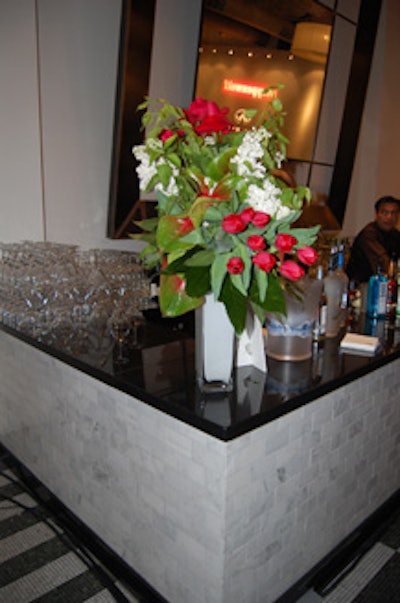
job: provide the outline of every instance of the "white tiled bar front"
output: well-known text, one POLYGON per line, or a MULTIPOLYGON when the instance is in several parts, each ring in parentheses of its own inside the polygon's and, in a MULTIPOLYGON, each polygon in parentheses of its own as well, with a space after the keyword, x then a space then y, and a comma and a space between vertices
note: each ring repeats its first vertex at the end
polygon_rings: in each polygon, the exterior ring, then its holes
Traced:
POLYGON ((277 599, 400 488, 400 358, 300 408, 231 441, 223 442, 91 377, 0 330, 0 441, 93 531, 171 603, 269 603, 277 599))

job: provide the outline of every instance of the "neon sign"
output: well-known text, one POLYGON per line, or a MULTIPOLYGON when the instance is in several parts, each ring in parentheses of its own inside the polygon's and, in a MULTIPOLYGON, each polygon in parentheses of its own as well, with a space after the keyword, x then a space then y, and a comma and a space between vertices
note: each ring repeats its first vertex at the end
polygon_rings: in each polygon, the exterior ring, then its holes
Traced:
POLYGON ((222 82, 222 93, 227 94, 231 94, 237 96, 242 96, 254 99, 265 99, 272 100, 278 97, 278 90, 274 89, 264 92, 268 85, 260 83, 248 81, 236 80, 224 78, 222 82))

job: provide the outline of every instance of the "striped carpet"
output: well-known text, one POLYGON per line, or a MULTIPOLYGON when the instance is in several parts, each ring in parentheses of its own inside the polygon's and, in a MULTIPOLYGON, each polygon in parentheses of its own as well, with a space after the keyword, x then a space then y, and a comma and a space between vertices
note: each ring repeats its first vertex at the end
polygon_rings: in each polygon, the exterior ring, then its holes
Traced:
POLYGON ((115 579, 81 544, 77 545, 74 538, 65 531, 43 505, 38 503, 18 478, 18 474, 11 469, 5 461, 4 456, 0 455, 0 603, 137 603, 145 601, 115 579))
POLYGON ((362 552, 356 553, 353 560, 337 575, 325 584, 310 590, 296 602, 299 603, 400 603, 400 509, 398 509, 386 520, 384 525, 378 526, 368 540, 371 545, 362 552))

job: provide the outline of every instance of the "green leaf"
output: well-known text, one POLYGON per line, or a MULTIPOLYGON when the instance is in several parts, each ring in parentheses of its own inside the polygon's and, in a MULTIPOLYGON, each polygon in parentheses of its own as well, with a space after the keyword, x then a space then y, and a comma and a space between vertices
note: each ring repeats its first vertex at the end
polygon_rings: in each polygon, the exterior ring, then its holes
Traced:
POLYGON ((268 277, 266 272, 255 266, 254 269, 254 275, 256 279, 258 288, 258 293, 260 302, 264 302, 266 298, 268 287, 268 277))
POLYGON ((245 296, 241 295, 237 288, 233 286, 229 278, 226 278, 224 282, 219 300, 223 302, 226 308, 228 315, 236 333, 238 334, 242 333, 245 327, 247 310, 247 301, 245 296))
POLYGON ((249 255, 247 246, 240 244, 233 250, 232 255, 237 255, 243 260, 244 264, 244 270, 241 275, 243 283, 244 288, 247 294, 250 284, 252 273, 253 264, 249 255))
POLYGON ((300 211, 292 211, 289 215, 282 218, 278 220, 275 220, 273 225, 274 225, 277 232, 289 232, 289 230, 285 230, 285 226, 291 229, 291 224, 295 221, 301 216, 302 212, 300 211))
POLYGON ((153 244, 148 244, 150 245, 146 245, 140 252, 140 257, 143 258, 150 254, 156 253, 157 252, 158 254, 156 246, 153 244))
POLYGON ((286 314, 286 304, 285 299, 281 285, 277 277, 272 273, 268 273, 268 285, 265 299, 262 302, 256 279, 252 280, 252 287, 250 293, 250 298, 251 302, 256 304, 262 308, 266 312, 271 312, 281 314, 286 314))
POLYGON ((257 110, 255 109, 245 109, 244 113, 246 118, 251 119, 253 119, 257 114, 257 110))
POLYGON ((170 161, 173 165, 179 169, 181 167, 182 163, 180 158, 178 154, 176 153, 170 153, 168 156, 168 161, 170 161))
POLYGON ((160 281, 159 303, 161 312, 164 317, 175 317, 188 312, 200 306, 203 302, 203 298, 192 297, 187 293, 180 275, 169 275, 161 274, 160 281))
POLYGON ((214 252, 211 250, 201 250, 190 257, 186 262, 186 266, 191 267, 210 266, 214 259, 214 252))
POLYGON ((148 105, 148 99, 137 105, 137 111, 141 111, 142 110, 147 109, 148 105))
POLYGON ((266 313, 264 309, 257 304, 251 302, 251 306, 255 315, 257 316, 260 321, 261 325, 263 325, 265 321, 266 317, 266 313))
POLYGON ((192 221, 197 228, 202 222, 205 214, 210 206, 212 205, 213 201, 211 198, 203 196, 199 196, 191 206, 188 213, 192 221))
POLYGON ((213 228, 209 228, 209 235, 208 242, 211 246, 215 248, 217 254, 224 254, 233 251, 233 247, 235 243, 233 236, 226 233, 218 227, 217 229, 213 228))
POLYGON ((166 212, 166 207, 168 203, 169 199, 162 191, 158 190, 157 193, 157 197, 159 212, 161 215, 166 212))
POLYGON ((204 242, 201 231, 199 229, 195 229, 197 230, 194 230, 188 234, 180 238, 183 244, 184 243, 190 244, 193 246, 201 246, 204 242))
POLYGON ((146 219, 139 221, 134 221, 133 223, 145 231, 152 232, 156 231, 158 223, 158 219, 159 218, 156 217, 152 218, 146 219))
POLYGON ((208 207, 206 212, 204 215, 204 220, 206 220, 210 222, 214 221, 219 223, 221 220, 222 215, 221 212, 221 208, 219 204, 217 205, 212 205, 208 207))
POLYGON ((186 262, 195 254, 199 252, 199 247, 195 247, 186 251, 181 250, 171 253, 168 257, 168 265, 163 268, 163 273, 168 274, 175 274, 184 272, 186 268, 186 262), (178 252, 179 254, 178 258, 177 256, 178 252))
POLYGON ((310 203, 311 199, 311 190, 307 187, 302 186, 298 186, 296 190, 297 193, 300 199, 303 199, 308 203, 306 204, 310 203))
MULTIPOLYGON (((188 257, 185 249, 178 249, 168 253, 167 258, 167 262, 169 266, 171 264, 182 258, 184 258, 188 257)), ((179 271, 174 271, 177 272, 181 272, 181 270, 177 270, 179 271)), ((165 272, 168 273, 168 271, 165 272)))
POLYGON ((247 289, 245 288, 241 274, 230 274, 230 278, 235 288, 245 297, 247 296, 247 289))
POLYGON ((169 165, 165 164, 162 164, 157 166, 157 173, 160 180, 164 188, 167 188, 172 172, 172 171, 169 165))
POLYGON ((183 217, 171 215, 161 216, 159 220, 157 234, 157 244, 163 253, 167 253, 175 250, 188 249, 193 247, 193 243, 187 243, 182 238, 190 226, 187 226, 187 219, 183 217))
POLYGON ((216 255, 210 271, 211 281, 211 287, 214 293, 216 299, 218 299, 221 291, 222 286, 227 274, 227 263, 232 254, 228 253, 222 253, 216 255))
POLYGON ((215 159, 211 162, 209 164, 207 168, 206 175, 218 182, 229 171, 230 167, 230 160, 236 152, 236 148, 228 148, 223 152, 215 159))
POLYGON ((194 268, 187 268, 185 271, 186 290, 189 296, 196 297, 203 296, 210 291, 211 287, 210 278, 210 271, 208 267, 198 267, 194 268))
POLYGON ((155 247, 156 245, 156 240, 155 233, 149 233, 144 232, 140 233, 129 233, 129 238, 137 240, 146 241, 144 242, 152 243, 155 247))
POLYGON ((320 225, 315 226, 307 228, 292 228, 290 232, 298 239, 309 238, 317 235, 320 229, 320 225))
MULTIPOLYGON (((168 151, 175 143, 177 140, 177 134, 173 134, 175 135, 169 137, 168 139, 164 141, 163 146, 164 152, 168 151)), ((168 158, 169 158, 172 153, 168 153, 168 158)))
MULTIPOLYGON (((144 128, 148 126, 150 123, 152 119, 151 115, 147 113, 145 113, 142 118, 142 125, 144 128)), ((139 109, 143 108, 144 102, 143 105, 139 105, 138 108, 139 109)))
POLYGON ((157 249, 152 245, 148 245, 141 251, 139 256, 146 268, 153 268, 158 266, 160 262, 160 256, 157 249))
POLYGON ((267 311, 279 313, 286 314, 286 303, 281 285, 277 277, 276 278, 273 274, 269 274, 268 281, 268 288, 266 297, 265 302, 260 305, 267 311))

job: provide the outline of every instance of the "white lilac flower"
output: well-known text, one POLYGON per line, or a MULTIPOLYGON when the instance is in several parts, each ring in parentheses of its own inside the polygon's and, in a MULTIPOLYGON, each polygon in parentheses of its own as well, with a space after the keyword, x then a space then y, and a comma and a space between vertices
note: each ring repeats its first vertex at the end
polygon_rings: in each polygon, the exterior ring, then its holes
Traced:
POLYGON ((280 189, 267 179, 266 179, 263 184, 262 188, 256 185, 252 184, 248 187, 247 195, 248 194, 246 201, 256 211, 261 211, 270 215, 277 220, 285 217, 290 214, 291 210, 287 207, 282 205, 280 198, 281 193, 280 189))
POLYGON ((151 151, 152 150, 162 150, 163 146, 163 142, 158 138, 150 138, 148 139, 147 140, 147 144, 151 151))
POLYGON ((179 190, 175 179, 171 177, 168 184, 167 188, 164 188, 162 184, 161 183, 157 183, 154 188, 155 191, 160 191, 164 194, 169 197, 172 196, 177 196, 179 192, 179 190))
POLYGON ((277 165, 278 168, 280 169, 282 165, 282 163, 285 157, 284 156, 279 150, 275 155, 275 161, 277 165))
POLYGON ((209 136, 205 136, 203 140, 204 140, 205 147, 206 146, 216 146, 216 141, 214 136, 208 135, 209 136))
POLYGON ((179 174, 179 171, 175 165, 169 162, 163 157, 151 162, 147 149, 145 145, 138 145, 133 148, 133 153, 139 164, 136 169, 140 183, 140 188, 142 191, 146 191, 152 178, 157 174, 157 168, 162 165, 168 164, 172 172, 167 188, 164 188, 161 183, 157 183, 154 188, 154 190, 159 190, 168 196, 174 195, 178 195, 178 187, 176 183, 176 178, 179 174))
POLYGON ((291 212, 290 208, 289 208, 286 206, 281 205, 278 209, 276 213, 275 218, 278 220, 282 219, 288 216, 291 212))
POLYGON ((264 128, 259 128, 259 129, 246 132, 241 143, 238 147, 235 155, 231 160, 232 163, 236 163, 238 175, 243 177, 252 176, 259 178, 263 178, 266 173, 266 167, 260 161, 264 155, 264 149, 262 145, 262 142, 270 137, 270 133, 264 128))
POLYGON ((133 146, 132 151, 133 154, 138 161, 143 161, 143 157, 148 155, 146 150, 146 146, 142 144, 143 145, 137 145, 133 146))
POLYGON ((140 182, 140 191, 146 191, 149 184, 151 180, 157 172, 156 166, 150 163, 150 158, 148 154, 144 145, 138 145, 133 148, 133 153, 135 157, 139 163, 136 169, 137 174, 140 182))
POLYGON ((171 174, 167 187, 165 188, 161 182, 157 183, 154 188, 156 191, 158 190, 162 192, 167 196, 178 196, 179 190, 176 179, 179 174, 179 169, 175 165, 167 161, 162 157, 155 162, 155 166, 160 166, 166 164, 170 167, 172 173, 171 174))

